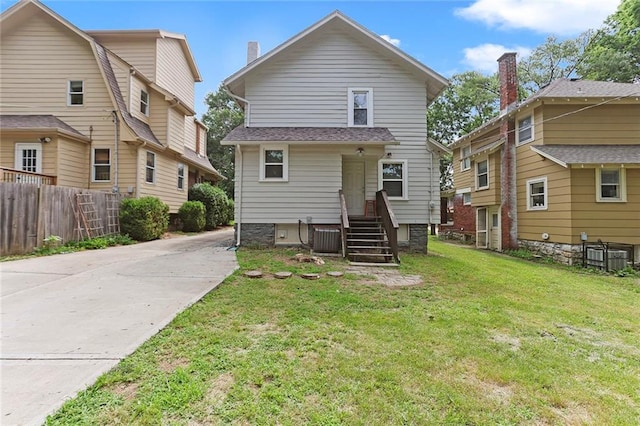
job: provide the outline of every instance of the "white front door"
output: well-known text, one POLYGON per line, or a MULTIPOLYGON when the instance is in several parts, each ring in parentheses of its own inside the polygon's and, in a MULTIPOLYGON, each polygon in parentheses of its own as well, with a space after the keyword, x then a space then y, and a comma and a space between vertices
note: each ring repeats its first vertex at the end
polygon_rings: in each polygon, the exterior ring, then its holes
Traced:
POLYGON ((15 143, 15 169, 28 172, 37 173, 42 173, 42 145, 38 143, 15 143))
POLYGON ((501 229, 500 206, 493 206, 488 209, 488 219, 489 223, 490 235, 489 248, 493 250, 501 251, 501 229))
POLYGON ((343 160, 342 181, 342 187, 345 197, 347 205, 347 210, 349 215, 356 215, 360 216, 364 215, 365 199, 365 165, 364 160, 355 159, 355 160, 348 159, 343 160))

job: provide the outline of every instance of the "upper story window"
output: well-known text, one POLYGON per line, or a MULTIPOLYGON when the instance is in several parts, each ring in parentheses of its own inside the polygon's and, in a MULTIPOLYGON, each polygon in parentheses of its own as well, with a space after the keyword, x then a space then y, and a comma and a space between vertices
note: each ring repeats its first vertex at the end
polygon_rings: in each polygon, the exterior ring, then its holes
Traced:
POLYGON ((156 168, 156 156, 154 152, 147 151, 146 160, 146 166, 145 164, 146 174, 145 172, 146 177, 145 179, 147 183, 155 183, 156 173, 155 174, 156 168))
POLYGON ((38 143, 15 143, 15 169, 35 173, 42 173, 42 145, 38 143))
POLYGON ((527 210, 546 210, 547 208, 548 191, 547 188, 547 177, 538 178, 527 180, 526 186, 527 192, 527 210))
POLYGON ((145 90, 141 90, 140 97, 140 112, 148 117, 149 113, 149 94, 145 90))
POLYGON ((93 151, 92 177, 92 181, 97 182, 104 182, 110 180, 110 149, 106 148, 95 148, 93 151))
POLYGON ((407 160, 396 160, 392 161, 388 160, 381 160, 379 163, 379 188, 385 190, 390 199, 401 199, 405 200, 408 198, 407 189, 408 180, 407 177, 407 160))
POLYGON ((626 178, 624 169, 614 168, 601 168, 596 170, 596 200, 599 202, 626 202, 626 178))
POLYGON ((84 82, 81 80, 69 80, 68 83, 68 97, 67 102, 69 106, 82 106, 84 103, 84 82))
POLYGON ((373 89, 367 88, 348 88, 348 125, 351 127, 373 127, 373 89))
POLYGON ((476 190, 483 189, 487 189, 489 186, 489 177, 488 160, 484 160, 476 163, 476 190))
POLYGON ((182 163, 178 163, 177 168, 177 188, 183 191, 184 187, 185 169, 185 165, 182 163))
POLYGON ((261 146, 260 165, 260 181, 288 181, 288 146, 284 145, 278 145, 272 146, 261 146))
POLYGON ((467 192, 462 194, 463 196, 463 205, 471 205, 471 193, 469 192, 467 192))
POLYGON ((533 116, 529 115, 517 121, 517 143, 520 144, 533 140, 533 116))
POLYGON ((461 152, 460 169, 461 171, 465 171, 470 169, 471 163, 470 154, 471 156, 471 146, 461 147, 461 152))

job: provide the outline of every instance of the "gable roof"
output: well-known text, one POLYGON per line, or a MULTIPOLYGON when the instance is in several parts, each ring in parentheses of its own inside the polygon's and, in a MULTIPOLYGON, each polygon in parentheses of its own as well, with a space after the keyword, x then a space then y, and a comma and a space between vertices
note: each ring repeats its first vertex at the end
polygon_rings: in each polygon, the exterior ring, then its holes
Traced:
POLYGON ((566 168, 575 165, 626 164, 640 164, 640 145, 535 145, 530 147, 532 151, 566 168))
POLYGON ((397 143, 396 139, 387 128, 366 128, 316 127, 247 127, 239 126, 234 129, 221 141, 221 145, 247 144, 266 142, 311 143, 342 143, 393 144, 397 143))
POLYGON ((253 61, 223 81, 223 85, 229 88, 232 92, 242 96, 243 79, 255 69, 270 61, 284 51, 289 49, 303 39, 331 25, 337 25, 353 34, 358 35, 372 48, 387 54, 417 75, 422 76, 427 83, 427 99, 429 104, 448 84, 448 80, 400 49, 336 10, 324 18, 253 61))
POLYGON ((561 78, 552 82, 527 98, 506 114, 491 119, 478 128, 463 136, 449 146, 455 148, 471 138, 494 128, 505 120, 513 117, 519 111, 537 102, 543 103, 547 100, 559 100, 581 102, 591 100, 606 103, 621 100, 625 100, 633 102, 640 102, 640 84, 597 81, 561 78))

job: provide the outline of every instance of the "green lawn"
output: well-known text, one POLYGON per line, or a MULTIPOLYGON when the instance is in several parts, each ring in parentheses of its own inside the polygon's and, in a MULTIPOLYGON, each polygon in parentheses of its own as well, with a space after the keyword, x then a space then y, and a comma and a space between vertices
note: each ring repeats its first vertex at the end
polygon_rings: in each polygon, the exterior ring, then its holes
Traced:
POLYGON ((179 318, 48 420, 47 424, 326 424, 452 424, 456 425, 515 424, 548 425, 565 424, 640 424, 640 279, 591 275, 567 268, 538 264, 431 240, 429 256, 403 254, 400 273, 422 275, 425 284, 407 288, 391 288, 372 283, 373 279, 352 274, 332 279, 322 272, 347 269, 344 261, 327 259, 327 265, 300 264, 289 259, 296 251, 240 249, 237 254, 242 269, 179 318), (282 270, 322 273, 319 280, 259 278, 245 278, 241 273, 254 268, 271 274, 282 270))

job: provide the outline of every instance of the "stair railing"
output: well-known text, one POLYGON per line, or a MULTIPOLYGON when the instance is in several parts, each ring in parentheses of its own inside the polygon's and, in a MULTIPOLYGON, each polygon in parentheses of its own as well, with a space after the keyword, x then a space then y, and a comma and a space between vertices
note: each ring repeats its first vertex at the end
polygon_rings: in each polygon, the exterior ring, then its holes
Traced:
POLYGON ((384 189, 376 192, 376 213, 380 218, 384 227, 394 259, 398 264, 400 263, 398 241, 397 236, 397 232, 399 225, 391 207, 386 191, 384 189))
POLYGON ((347 257, 347 235, 349 228, 349 221, 347 209, 346 200, 342 189, 340 189, 339 192, 340 207, 341 215, 341 227, 342 247, 342 251, 343 257, 347 257))

